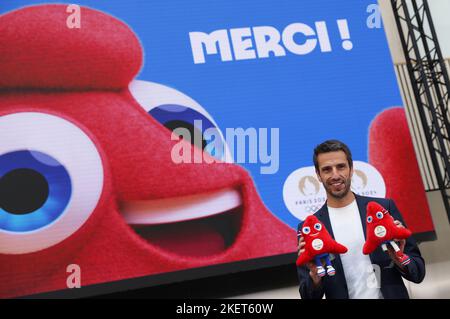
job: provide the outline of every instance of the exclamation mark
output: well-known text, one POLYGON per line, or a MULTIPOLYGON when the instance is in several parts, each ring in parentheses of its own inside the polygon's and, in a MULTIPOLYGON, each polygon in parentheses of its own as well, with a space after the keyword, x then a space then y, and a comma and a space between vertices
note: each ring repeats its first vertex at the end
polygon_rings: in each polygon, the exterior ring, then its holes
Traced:
POLYGON ((353 45, 352 41, 348 40, 350 39, 350 34, 348 26, 347 20, 343 19, 339 20, 337 20, 337 22, 340 34, 343 41, 342 43, 342 47, 347 51, 352 50, 353 46, 353 45))

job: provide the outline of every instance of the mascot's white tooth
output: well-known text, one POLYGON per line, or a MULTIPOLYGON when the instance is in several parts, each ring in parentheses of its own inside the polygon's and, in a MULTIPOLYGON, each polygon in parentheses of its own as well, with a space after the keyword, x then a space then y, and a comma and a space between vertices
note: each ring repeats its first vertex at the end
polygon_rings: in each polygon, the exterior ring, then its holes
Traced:
POLYGON ((124 202, 121 207, 121 212, 126 222, 131 225, 153 225, 184 221, 208 217, 222 213, 238 207, 242 205, 242 198, 239 191, 233 188, 229 188, 212 192, 192 195, 175 198, 168 198, 145 201, 134 201, 124 202))

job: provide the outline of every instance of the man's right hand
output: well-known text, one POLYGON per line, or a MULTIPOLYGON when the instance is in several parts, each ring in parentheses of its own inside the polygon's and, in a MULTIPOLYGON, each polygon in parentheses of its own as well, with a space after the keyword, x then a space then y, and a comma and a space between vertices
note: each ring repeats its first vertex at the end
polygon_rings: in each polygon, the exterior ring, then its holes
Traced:
MULTIPOLYGON (((317 275, 317 267, 315 263, 311 261, 306 264, 310 271, 309 274, 313 282, 315 287, 319 286, 321 283, 322 278, 317 275)), ((300 236, 298 244, 298 256, 299 256, 305 251, 304 247, 306 244, 303 237, 301 236, 300 236)))

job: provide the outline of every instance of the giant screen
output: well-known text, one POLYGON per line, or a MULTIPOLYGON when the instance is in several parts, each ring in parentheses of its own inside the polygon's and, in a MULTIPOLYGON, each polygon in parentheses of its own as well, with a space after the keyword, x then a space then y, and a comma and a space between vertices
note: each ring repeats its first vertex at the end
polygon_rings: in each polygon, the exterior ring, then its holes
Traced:
POLYGON ((177 272, 180 281, 189 269, 203 269, 202 276, 211 275, 211 266, 221 266, 221 274, 245 268, 246 262, 259 261, 259 267, 268 266, 268 261, 287 256, 295 261, 297 224, 324 205, 326 194, 315 174, 311 153, 316 145, 327 139, 340 139, 352 149, 354 164, 352 191, 365 196, 394 198, 408 226, 418 238, 426 239, 434 231, 378 6, 374 0, 331 1, 319 0, 180 1, 176 0, 84 1, 69 3, 14 0, 0 3, 0 297, 14 297, 144 277, 148 284, 177 272))

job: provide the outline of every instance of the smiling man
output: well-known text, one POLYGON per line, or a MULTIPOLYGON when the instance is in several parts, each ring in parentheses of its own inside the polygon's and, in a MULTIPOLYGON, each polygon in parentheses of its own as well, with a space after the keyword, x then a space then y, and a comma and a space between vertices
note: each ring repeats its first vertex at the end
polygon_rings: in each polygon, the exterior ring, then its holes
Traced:
MULTIPOLYGON (((320 299, 325 295, 327 299, 391 299, 410 298, 402 278, 419 284, 425 276, 425 264, 415 241, 412 237, 405 240, 396 240, 401 251, 410 256, 411 262, 407 265, 403 265, 392 248, 386 253, 379 248, 369 255, 363 255, 363 246, 365 242, 366 220, 366 207, 369 201, 375 201, 387 209, 395 220, 397 227, 405 227, 402 217, 395 204, 391 199, 371 198, 357 195, 350 191, 353 172, 353 164, 351 152, 345 144, 336 140, 328 140, 317 146, 314 150, 313 160, 318 178, 325 188, 327 196, 327 201, 315 215, 327 228, 334 239, 348 248, 347 254, 334 256, 333 264, 336 270, 336 275, 319 277, 316 265, 311 262, 302 267, 297 267, 300 294, 303 299, 320 299)), ((304 251, 305 240, 300 236, 298 247, 300 256, 304 251)), ((303 226, 300 222, 298 230, 303 226)))

